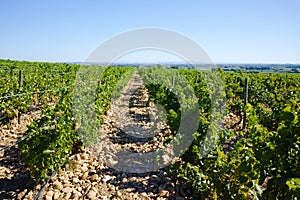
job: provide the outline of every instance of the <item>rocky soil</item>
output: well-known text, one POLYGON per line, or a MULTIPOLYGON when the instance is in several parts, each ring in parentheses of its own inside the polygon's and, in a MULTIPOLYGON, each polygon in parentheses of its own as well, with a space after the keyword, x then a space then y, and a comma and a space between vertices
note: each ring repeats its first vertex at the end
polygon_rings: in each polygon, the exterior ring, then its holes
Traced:
POLYGON ((21 199, 28 194, 31 190, 36 190, 39 186, 36 185, 34 180, 29 177, 29 173, 21 162, 20 154, 18 146, 18 142, 26 131, 27 129, 27 125, 31 123, 35 119, 40 117, 41 111, 33 110, 26 114, 23 114, 21 118, 21 122, 19 125, 17 118, 12 120, 11 120, 9 124, 4 124, 0 125, 0 182, 0 199, 21 199))
MULTIPOLYGON (((157 115, 162 109, 147 103, 149 97, 145 88, 138 74, 134 74, 133 78, 124 89, 120 98, 112 102, 112 106, 104 117, 104 123, 101 128, 103 134, 96 145, 86 148, 85 152, 78 153, 70 157, 70 162, 66 165, 51 178, 44 188, 40 185, 35 184, 33 180, 29 178, 28 173, 21 163, 17 145, 0 152, 1 159, 0 178, 0 199, 33 199, 38 196, 41 199, 136 199, 192 199, 191 192, 175 175, 167 173, 163 167, 159 168, 155 164, 155 158, 153 152, 163 148, 165 140, 172 137, 171 132, 165 122, 163 115, 157 115)), ((171 149, 164 149, 164 156, 163 160, 167 163, 175 160, 171 149)), ((2 135, 9 137, 19 131, 8 132, 2 135)), ((25 132, 25 128, 20 131, 20 135, 25 132)), ((12 138, 11 142, 15 141, 18 137, 12 138)), ((1 127, 1 133, 6 129, 1 127)), ((3 146, 8 146, 6 142, 3 146)))
POLYGON ((163 143, 166 138, 171 137, 171 133, 166 123, 159 118, 156 114, 157 108, 152 105, 147 106, 148 93, 137 73, 124 89, 120 99, 113 101, 110 109, 104 117, 104 123, 102 126, 102 131, 103 135, 95 146, 86 149, 86 151, 72 156, 69 164, 52 178, 44 192, 43 199, 150 199, 189 199, 191 191, 184 187, 175 176, 167 173, 164 168, 156 169, 151 164, 153 160, 143 157, 139 160, 135 158, 140 154, 152 152, 163 147, 163 143), (120 154, 120 152, 128 152, 128 154, 120 154))

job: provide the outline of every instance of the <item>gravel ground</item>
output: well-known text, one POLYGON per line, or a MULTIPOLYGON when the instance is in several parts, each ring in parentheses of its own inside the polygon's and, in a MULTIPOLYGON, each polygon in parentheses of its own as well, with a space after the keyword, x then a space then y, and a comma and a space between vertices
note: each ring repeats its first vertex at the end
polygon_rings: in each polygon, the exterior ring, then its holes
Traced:
POLYGON ((87 148, 85 152, 71 156, 71 163, 59 172, 51 179, 46 190, 44 192, 44 199, 187 199, 190 195, 190 191, 182 185, 176 177, 167 173, 164 168, 151 171, 151 166, 147 166, 147 161, 142 160, 141 163, 135 163, 136 160, 129 156, 116 158, 119 152, 143 153, 152 152, 162 147, 165 139, 172 136, 168 127, 164 121, 157 122, 154 120, 159 118, 156 115, 157 108, 152 105, 147 107, 148 94, 138 74, 135 74, 133 78, 123 90, 121 98, 113 102, 111 108, 104 117, 104 123, 102 126, 102 136, 97 144, 91 148, 87 148), (120 163, 127 165, 124 170, 117 170, 120 163), (125 162, 128 158, 130 162, 125 162))
POLYGON ((20 154, 18 146, 17 141, 20 140, 27 129, 27 125, 31 123, 35 119, 40 117, 41 112, 36 110, 22 115, 21 124, 18 124, 17 119, 12 119, 9 125, 0 125, 0 182, 0 199, 21 199, 27 195, 30 191, 37 190, 40 186, 36 185, 34 180, 29 177, 29 173, 28 171, 21 162, 20 154))
MULTIPOLYGON (((158 116, 156 112, 164 110, 151 104, 147 106, 147 101, 149 97, 145 88, 137 72, 133 78, 124 89, 122 92, 121 98, 113 102, 111 107, 104 117, 104 123, 101 128, 103 134, 98 143, 94 146, 86 149, 86 151, 70 156, 70 163, 66 165, 52 177, 39 196, 39 199, 156 199, 192 199, 189 189, 182 185, 180 180, 174 175, 167 173, 163 167, 158 169, 147 163, 153 163, 153 158, 146 158, 146 160, 137 160, 134 153, 143 154, 152 152, 163 147, 163 142, 172 136, 170 131, 164 120, 164 116, 158 116), (122 157, 118 154, 120 152, 129 152, 129 154, 122 157), (123 170, 119 170, 121 165, 123 170)), ((40 190, 42 186, 29 178, 29 172, 24 167, 20 161, 20 155, 17 144, 3 151, 0 151, 1 162, 0 171, 0 199, 33 199, 40 190)), ((1 147, 11 144, 23 135, 26 130, 27 124, 31 122, 34 117, 28 117, 28 122, 24 116, 24 122, 21 127, 14 125, 10 128, 6 127, 0 127, 1 147)), ((172 151, 168 149, 164 151, 165 161, 173 160, 172 151)))

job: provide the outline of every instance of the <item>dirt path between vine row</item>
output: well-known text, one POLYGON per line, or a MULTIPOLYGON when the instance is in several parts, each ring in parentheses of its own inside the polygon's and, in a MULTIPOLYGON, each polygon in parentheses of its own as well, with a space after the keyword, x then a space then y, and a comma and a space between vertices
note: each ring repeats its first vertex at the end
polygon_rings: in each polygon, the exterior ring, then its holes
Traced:
POLYGON ((51 180, 44 194, 45 199, 66 199, 70 198, 75 199, 185 199, 189 195, 190 191, 182 186, 177 178, 173 175, 168 174, 164 169, 157 169, 151 172, 147 172, 153 166, 147 166, 148 160, 141 160, 131 159, 139 153, 151 152, 163 146, 163 142, 170 134, 170 130, 164 121, 155 122, 157 109, 152 105, 147 106, 147 101, 149 96, 138 73, 135 73, 132 78, 122 91, 120 99, 113 101, 110 109, 104 117, 104 123, 102 126, 102 131, 103 135, 100 140, 93 148, 89 148, 86 152, 74 155, 71 159, 71 165, 57 173, 51 180), (116 156, 119 151, 131 153, 122 157, 116 156))
MULTIPOLYGON (((117 100, 112 102, 112 105, 103 118, 104 122, 101 128, 103 134, 96 145, 85 150, 87 151, 70 156, 71 163, 65 166, 52 177, 44 189, 40 190, 41 185, 37 185, 31 184, 31 187, 23 188, 13 188, 10 192, 8 196, 3 195, 4 199, 32 199, 35 197, 48 200, 55 199, 129 199, 192 199, 190 190, 182 185, 180 180, 173 174, 168 174, 164 168, 157 169, 153 165, 154 157, 138 157, 141 155, 153 152, 163 147, 163 142, 171 136, 171 132, 163 119, 156 114, 160 109, 152 104, 148 105, 147 103, 149 96, 137 71, 121 93, 121 97, 117 100), (38 191, 42 191, 38 196, 38 191)), ((172 152, 165 151, 164 159, 169 161, 172 157, 172 152)), ((32 180, 27 177, 24 180, 24 184, 32 180)))
POLYGON ((30 191, 34 189, 37 185, 34 180, 29 177, 29 171, 25 169, 24 165, 21 161, 20 153, 17 142, 22 138, 27 129, 27 125, 33 121, 41 116, 41 111, 37 109, 33 109, 27 113, 22 115, 21 119, 21 123, 19 125, 17 118, 13 119, 7 124, 1 124, 0 127, 0 199, 20 199, 24 196, 30 191))

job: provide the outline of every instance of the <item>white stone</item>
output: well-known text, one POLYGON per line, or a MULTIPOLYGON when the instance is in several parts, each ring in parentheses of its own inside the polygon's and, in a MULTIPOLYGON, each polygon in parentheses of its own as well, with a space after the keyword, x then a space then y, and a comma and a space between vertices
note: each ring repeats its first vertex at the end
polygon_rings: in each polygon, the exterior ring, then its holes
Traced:
POLYGON ((92 190, 91 189, 87 195, 88 198, 92 200, 96 199, 97 194, 96 193, 96 192, 92 190))
POLYGON ((107 182, 107 181, 111 180, 111 177, 108 175, 104 175, 103 180, 102 178, 103 182, 107 182))

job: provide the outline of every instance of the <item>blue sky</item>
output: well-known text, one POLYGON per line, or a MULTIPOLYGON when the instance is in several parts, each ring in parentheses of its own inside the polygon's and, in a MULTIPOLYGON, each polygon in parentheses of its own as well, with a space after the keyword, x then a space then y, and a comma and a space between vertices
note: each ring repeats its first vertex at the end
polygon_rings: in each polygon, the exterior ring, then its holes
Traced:
MULTIPOLYGON (((112 0, 108 1, 98 0, 55 0, 47 1, 29 0, 25 1, 9 0, 1 2, 0 22, 0 58, 36 61, 68 62, 73 61, 84 61, 93 50, 104 41, 117 34, 134 29, 145 27, 153 27, 164 28, 177 31, 191 38, 203 48, 215 63, 225 62, 230 63, 300 63, 300 1, 296 0, 192 0, 185 1, 175 0, 112 0)), ((165 53, 147 51, 143 56, 141 52, 123 59, 141 61, 150 59, 177 59, 165 53)))

